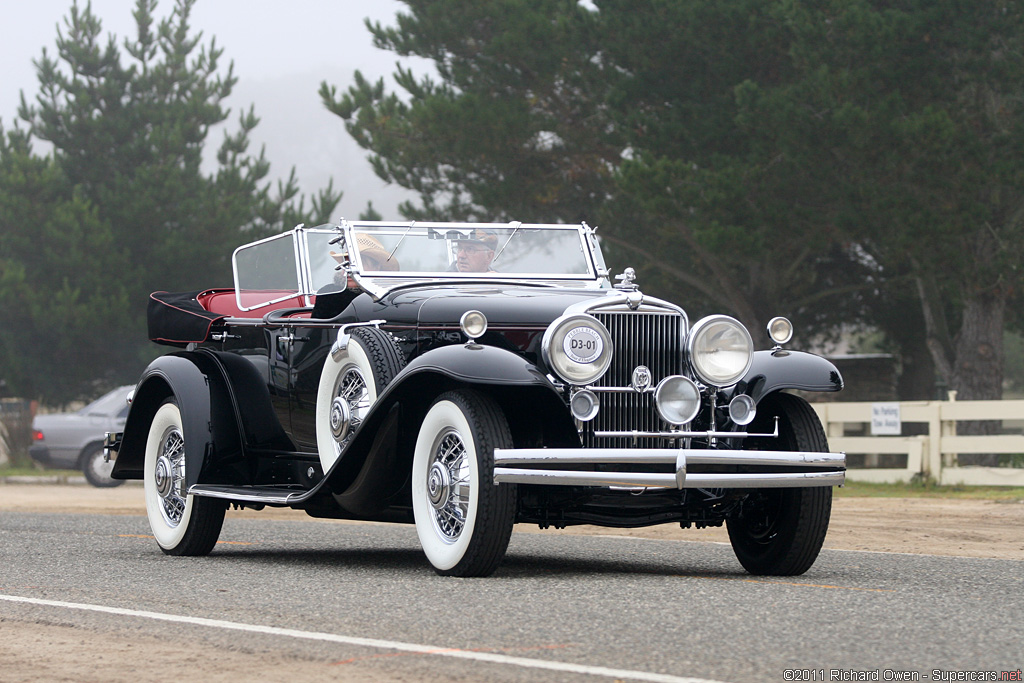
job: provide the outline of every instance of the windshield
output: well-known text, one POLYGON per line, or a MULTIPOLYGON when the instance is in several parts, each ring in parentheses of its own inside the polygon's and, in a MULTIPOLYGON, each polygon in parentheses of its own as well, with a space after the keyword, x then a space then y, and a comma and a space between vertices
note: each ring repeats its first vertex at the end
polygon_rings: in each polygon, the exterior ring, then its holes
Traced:
POLYGON ((588 287, 607 286, 603 262, 593 234, 585 225, 349 222, 337 226, 298 227, 289 232, 239 247, 233 257, 237 306, 245 311, 297 297, 306 297, 339 287, 360 287, 378 296, 394 287, 426 281, 437 283, 487 279, 535 281, 541 284, 562 283, 588 287), (355 284, 346 277, 346 269, 359 283, 355 284))
POLYGON ((362 275, 392 278, 420 277, 549 279, 595 279, 581 226, 524 225, 520 224, 418 224, 396 225, 365 223, 353 223, 349 239, 356 248, 349 250, 353 266, 362 275))

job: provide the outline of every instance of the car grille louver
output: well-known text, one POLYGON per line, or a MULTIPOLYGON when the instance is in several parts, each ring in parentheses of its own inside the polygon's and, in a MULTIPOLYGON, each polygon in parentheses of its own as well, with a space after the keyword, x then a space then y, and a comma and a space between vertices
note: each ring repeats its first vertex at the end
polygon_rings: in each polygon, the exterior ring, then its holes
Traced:
MULTIPOLYGON (((614 346, 612 364, 604 376, 595 383, 595 387, 631 387, 634 369, 641 365, 646 366, 651 372, 651 387, 655 387, 666 376, 684 374, 683 348, 686 329, 686 319, 677 313, 666 311, 635 311, 625 310, 593 312, 595 316, 610 332, 614 346)), ((671 447, 671 440, 658 438, 639 438, 634 441, 621 438, 596 438, 593 433, 604 431, 666 431, 673 426, 661 420, 655 405, 653 392, 641 393, 630 391, 619 393, 599 393, 600 409, 595 419, 585 424, 582 436, 584 447, 671 447)))

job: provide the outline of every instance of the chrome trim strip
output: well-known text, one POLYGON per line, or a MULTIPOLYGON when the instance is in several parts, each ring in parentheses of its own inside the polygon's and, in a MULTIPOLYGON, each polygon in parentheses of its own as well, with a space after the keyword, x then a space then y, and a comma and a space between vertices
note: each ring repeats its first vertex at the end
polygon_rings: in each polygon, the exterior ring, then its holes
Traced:
POLYGON ((832 486, 845 484, 846 453, 786 451, 701 450, 683 449, 499 449, 494 450, 494 484, 509 483, 603 487, 712 488, 757 488, 832 486), (529 469, 521 466, 539 464, 603 465, 607 464, 674 465, 675 472, 606 472, 544 469, 529 469), (770 467, 796 467, 815 468, 811 471, 750 473, 690 473, 689 465, 740 465, 770 467), (826 467, 830 471, 813 471, 826 467))
POLYGON ((845 472, 772 473, 692 474, 679 469, 676 474, 656 473, 583 472, 548 470, 521 470, 502 468, 494 468, 494 484, 506 483, 601 487, 644 487, 678 489, 689 488, 779 488, 836 486, 845 484, 845 472))
POLYGON ((542 464, 679 464, 679 458, 684 457, 687 464, 718 465, 803 466, 826 468, 846 468, 846 453, 787 451, 769 451, 678 449, 612 449, 608 448, 582 449, 560 448, 508 449, 494 448, 494 466, 508 466, 542 464))
POLYGON ((589 389, 597 393, 620 393, 624 394, 643 393, 654 393, 656 388, 657 387, 651 386, 639 391, 630 386, 623 387, 603 386, 593 386, 589 389))

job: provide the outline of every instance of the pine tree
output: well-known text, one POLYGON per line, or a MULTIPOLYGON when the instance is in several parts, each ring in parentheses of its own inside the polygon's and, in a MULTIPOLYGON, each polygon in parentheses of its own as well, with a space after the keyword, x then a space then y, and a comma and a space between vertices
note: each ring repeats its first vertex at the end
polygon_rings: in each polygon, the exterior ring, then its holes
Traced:
POLYGON ((309 200, 299 195, 295 172, 274 187, 267 179, 271 167, 262 150, 252 153, 249 136, 259 121, 252 108, 241 113, 232 132, 225 102, 237 81, 232 65, 222 66, 223 50, 212 37, 206 44, 188 23, 195 0, 176 0, 167 18, 156 19, 157 0, 137 0, 134 11, 136 34, 119 45, 114 36, 103 37, 101 19, 75 2, 58 33, 55 53, 44 50, 36 64, 40 90, 31 102, 23 95, 19 114, 28 131, 11 131, 2 150, 4 174, 0 179, 0 196, 13 205, 1 237, 14 246, 3 249, 5 291, 16 294, 23 328, 2 331, 0 373, 19 394, 59 401, 96 394, 96 390, 134 379, 155 350, 146 340, 145 307, 151 290, 191 290, 231 284, 230 254, 237 245, 305 223, 327 222, 341 196, 330 185, 309 200), (214 158, 204 155, 212 128, 229 127, 214 158), (28 136, 52 144, 52 154, 43 160, 32 155, 28 136), (40 260, 35 252, 52 254, 64 267, 40 260), (16 365, 36 372, 7 369, 16 365))
POLYGON ((723 310, 739 317, 756 336, 776 313, 792 316, 801 331, 837 334, 854 325, 876 327, 918 376, 909 398, 930 398, 935 386, 932 369, 964 399, 1001 396, 1003 327, 1008 320, 1018 325, 1024 224, 1024 174, 1019 163, 1024 136, 1024 10, 1018 3, 990 0, 965 5, 951 0, 916 0, 895 4, 878 0, 687 0, 526 1, 408 0, 394 27, 369 26, 378 47, 433 60, 438 76, 416 79, 401 67, 395 77, 402 96, 358 76, 343 94, 324 83, 320 94, 370 156, 380 176, 421 193, 422 203, 402 209, 410 217, 591 221, 603 224, 600 234, 618 266, 637 265, 645 291, 683 302, 692 314, 723 310))

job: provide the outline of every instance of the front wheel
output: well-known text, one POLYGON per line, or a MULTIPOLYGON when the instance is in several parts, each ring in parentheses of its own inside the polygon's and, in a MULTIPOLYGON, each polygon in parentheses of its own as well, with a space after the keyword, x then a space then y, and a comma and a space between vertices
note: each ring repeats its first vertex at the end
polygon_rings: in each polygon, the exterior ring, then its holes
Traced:
MULTIPOLYGON (((753 575, 789 576, 802 574, 813 565, 822 547, 829 523, 832 497, 832 487, 806 487, 755 490, 743 501, 738 515, 727 520, 728 533, 735 555, 743 567, 753 575)), ((779 416, 779 439, 752 440, 751 446, 777 450, 828 452, 827 440, 816 414, 806 401, 794 395, 779 394, 763 402, 757 413, 765 418, 779 416)), ((766 423, 756 424, 757 430, 770 430, 766 423)))
POLYGON ((423 550, 438 574, 466 577, 491 575, 505 555, 512 531, 516 493, 514 485, 493 483, 493 452, 496 447, 509 448, 513 443, 502 409, 491 398, 470 390, 446 392, 437 398, 422 422, 415 447, 412 471, 412 498, 416 529, 423 550))
POLYGON ((88 483, 95 487, 106 488, 120 486, 125 480, 113 479, 111 473, 113 466, 113 461, 104 461, 102 445, 97 444, 92 446, 83 454, 80 462, 82 471, 88 483))
POLYGON ((218 499, 196 497, 186 492, 186 476, 185 442, 180 410, 173 399, 167 399, 156 412, 151 424, 146 446, 144 465, 144 487, 148 519, 155 538, 163 552, 170 555, 197 556, 209 554, 219 538, 227 505, 218 499))

